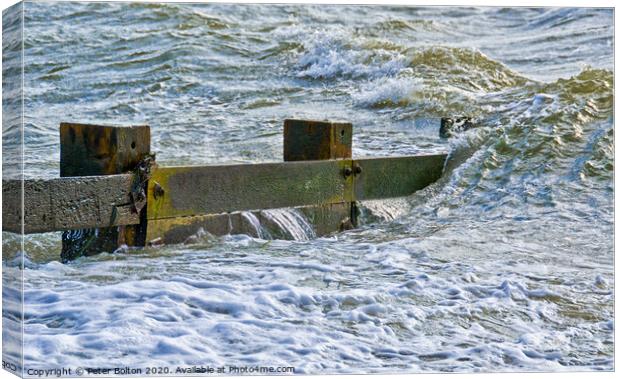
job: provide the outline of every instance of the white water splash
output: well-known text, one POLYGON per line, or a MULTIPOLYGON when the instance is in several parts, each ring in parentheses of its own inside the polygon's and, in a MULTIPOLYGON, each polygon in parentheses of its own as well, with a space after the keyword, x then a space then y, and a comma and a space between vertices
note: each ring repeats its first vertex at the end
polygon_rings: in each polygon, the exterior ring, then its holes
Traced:
POLYGON ((253 212, 244 211, 240 213, 242 217, 249 222, 249 224, 253 227, 257 237, 263 239, 270 239, 271 237, 269 233, 261 224, 258 218, 253 212))
POLYGON ((411 205, 403 198, 392 198, 394 199, 374 200, 360 202, 362 207, 366 208, 374 216, 379 217, 387 221, 393 220, 401 216, 406 214, 410 211, 411 205))
POLYGON ((417 96, 422 98, 425 88, 423 80, 419 78, 403 77, 394 77, 392 78, 383 78, 379 81, 371 81, 365 86, 360 88, 359 92, 353 94, 353 99, 358 106, 375 106, 387 103, 393 104, 408 103, 417 96))
POLYGON ((301 78, 326 79, 332 79, 340 76, 356 78, 367 77, 381 77, 394 75, 406 68, 406 58, 398 52, 381 49, 370 51, 364 48, 365 38, 355 39, 347 32, 338 28, 328 30, 317 31, 309 36, 305 43, 308 47, 308 51, 299 58, 297 76, 301 78))
POLYGON ((267 210, 261 211, 261 215, 278 226, 281 230, 289 235, 293 239, 297 241, 306 241, 317 237, 312 227, 303 215, 298 210, 292 209, 273 209, 271 210, 267 210))

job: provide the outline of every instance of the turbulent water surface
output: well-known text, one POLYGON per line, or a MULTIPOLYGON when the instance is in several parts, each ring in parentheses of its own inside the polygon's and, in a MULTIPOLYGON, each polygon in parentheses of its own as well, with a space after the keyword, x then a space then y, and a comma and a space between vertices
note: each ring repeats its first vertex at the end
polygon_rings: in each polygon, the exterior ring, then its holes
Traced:
MULTIPOLYGON (((364 204, 364 226, 347 232, 317 239, 294 211, 273 211, 297 241, 261 239, 240 235, 217 238, 202 236, 190 244, 103 254, 63 265, 58 262, 60 246, 58 234, 26 237, 24 263, 25 368, 208 365, 294 366, 298 373, 461 371, 613 370, 613 11, 608 9, 449 8, 237 5, 25 3, 25 174, 29 177, 57 177, 59 156, 58 124, 62 121, 151 124, 154 150, 161 165, 278 161, 282 153, 282 120, 287 117, 349 120, 354 123, 353 156, 387 156, 443 151, 451 152, 445 173, 438 182, 408 198, 364 204), (440 140, 436 129, 416 127, 415 118, 457 115, 476 116, 480 126, 449 140, 440 140)), ((18 269, 20 258, 4 254, 5 276, 18 269)), ((4 232, 5 251, 19 242, 13 235, 4 232)), ((5 309, 5 318, 13 316, 17 305, 5 309)), ((16 295, 5 289, 5 299, 16 295)))

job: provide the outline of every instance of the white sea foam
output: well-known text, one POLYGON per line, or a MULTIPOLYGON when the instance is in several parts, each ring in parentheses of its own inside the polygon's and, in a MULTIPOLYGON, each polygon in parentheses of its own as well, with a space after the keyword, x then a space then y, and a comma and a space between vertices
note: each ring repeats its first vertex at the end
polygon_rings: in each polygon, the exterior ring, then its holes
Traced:
POLYGON ((394 199, 373 200, 360 202, 360 206, 369 210, 372 216, 378 217, 386 221, 390 221, 395 219, 400 216, 407 214, 411 209, 411 204, 406 199, 400 198, 392 198, 394 199))
POLYGON ((369 106, 375 106, 387 103, 394 105, 402 103, 408 103, 412 102, 416 95, 422 94, 425 89, 422 79, 416 78, 410 78, 393 77, 371 82, 358 93, 353 96, 354 100, 360 105, 369 106))
POLYGON ((337 77, 354 78, 387 76, 397 74, 406 68, 406 57, 396 51, 380 50, 370 50, 363 48, 364 39, 352 37, 350 33, 341 29, 331 29, 314 32, 307 37, 308 51, 299 57, 298 64, 299 69, 297 77, 307 77, 315 79, 332 79, 337 77))
MULTIPOLYGON (((446 369, 472 370, 498 360, 516 362, 524 367, 563 370, 565 357, 575 336, 610 335, 614 326, 610 322, 587 326, 581 321, 558 329, 549 326, 559 322, 559 313, 573 287, 534 287, 515 274, 495 275, 489 269, 431 259, 416 248, 420 242, 415 238, 375 245, 370 251, 337 251, 338 241, 323 240, 324 247, 299 261, 296 242, 287 242, 269 254, 251 245, 241 247, 232 241, 205 252, 180 252, 164 261, 133 257, 129 251, 120 265, 106 259, 70 266, 70 271, 58 271, 45 290, 26 283, 26 357, 30 367, 48 367, 53 356, 53 364, 69 366, 75 365, 106 366, 111 361, 118 365, 140 365, 145 359, 154 364, 223 364, 227 365, 262 364, 295 366, 299 372, 314 373, 327 369, 343 372, 363 372, 370 367, 378 368, 384 360, 395 360, 409 370, 446 369), (127 273, 137 270, 150 270, 151 277, 138 280, 122 277, 106 282, 90 279, 95 272, 103 277, 120 269, 127 273)), ((58 268, 56 262, 25 269, 27 279, 58 268)), ((606 274, 600 274, 599 281, 612 279, 606 274)))

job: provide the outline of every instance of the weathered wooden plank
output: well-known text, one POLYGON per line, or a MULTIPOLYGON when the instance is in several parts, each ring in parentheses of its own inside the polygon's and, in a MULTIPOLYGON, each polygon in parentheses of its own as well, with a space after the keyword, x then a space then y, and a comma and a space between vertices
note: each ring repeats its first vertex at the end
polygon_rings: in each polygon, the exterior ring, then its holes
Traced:
POLYGON ((22 215, 23 211, 22 202, 22 180, 2 180, 2 223, 3 231, 9 231, 15 233, 22 233, 22 215))
MULTIPOLYGON (((44 180, 27 180, 23 181, 24 195, 24 234, 77 229, 139 224, 139 214, 132 213, 130 195, 133 177, 130 173, 122 175, 60 178, 44 180)), ((21 198, 20 194, 22 182, 18 180, 3 180, 3 205, 2 209, 3 225, 3 230, 21 234, 21 198)))
POLYGON ((212 214, 238 211, 339 203, 360 200, 407 196, 437 180, 441 176, 446 154, 407 157, 359 159, 353 160, 308 161, 244 165, 172 167, 156 168, 149 183, 147 216, 148 220, 176 217, 212 214), (346 171, 353 172, 346 177, 346 171))
MULTIPOLYGON (((406 196, 436 181, 441 176, 446 154, 424 156, 346 160, 312 161, 261 164, 156 168, 149 183, 148 200, 148 219, 153 220, 177 217, 209 215, 236 211, 346 203, 354 201, 406 196), (344 176, 347 168, 352 174, 344 176)), ((28 180, 24 182, 25 219, 24 232, 30 233, 139 224, 139 216, 132 212, 130 194, 134 178, 132 174, 61 178, 46 180, 28 180)), ((3 230, 20 233, 21 182, 16 180, 3 181, 3 230)), ((332 214, 333 209, 305 211, 311 220, 326 219, 325 212, 332 214)), ((343 208, 333 218, 327 217, 329 224, 333 226, 337 218, 346 218, 347 210, 343 208)))
POLYGON ((401 157, 355 159, 353 163, 353 170, 355 178, 355 200, 367 200, 407 196, 421 189, 438 180, 441 176, 447 155, 442 154, 401 157))
POLYGON ((350 201, 353 195, 353 178, 343 176, 343 170, 351 164, 350 160, 334 160, 330 161, 314 161, 236 165, 208 166, 170 167, 154 168, 148 187, 147 216, 148 220, 185 216, 190 216, 248 210, 291 207, 307 205, 336 203, 350 201))

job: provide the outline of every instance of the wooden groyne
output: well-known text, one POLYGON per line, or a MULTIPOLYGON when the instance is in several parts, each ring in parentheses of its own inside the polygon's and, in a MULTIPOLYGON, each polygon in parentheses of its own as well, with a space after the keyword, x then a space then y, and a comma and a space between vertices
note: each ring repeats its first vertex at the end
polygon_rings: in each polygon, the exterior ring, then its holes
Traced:
POLYGON ((178 243, 202 229, 215 235, 242 233, 254 235, 256 230, 240 212, 249 210, 261 222, 261 210, 277 208, 299 208, 320 235, 357 226, 357 201, 406 196, 431 184, 441 176, 446 156, 442 154, 379 158, 352 158, 352 127, 350 123, 298 120, 284 120, 284 162, 251 164, 161 167, 156 164, 150 148, 150 128, 146 126, 107 126, 67 123, 60 124, 61 149, 60 178, 41 180, 3 180, 3 231, 23 234, 63 231, 63 261, 104 251, 112 251, 122 245, 139 246, 178 243))

